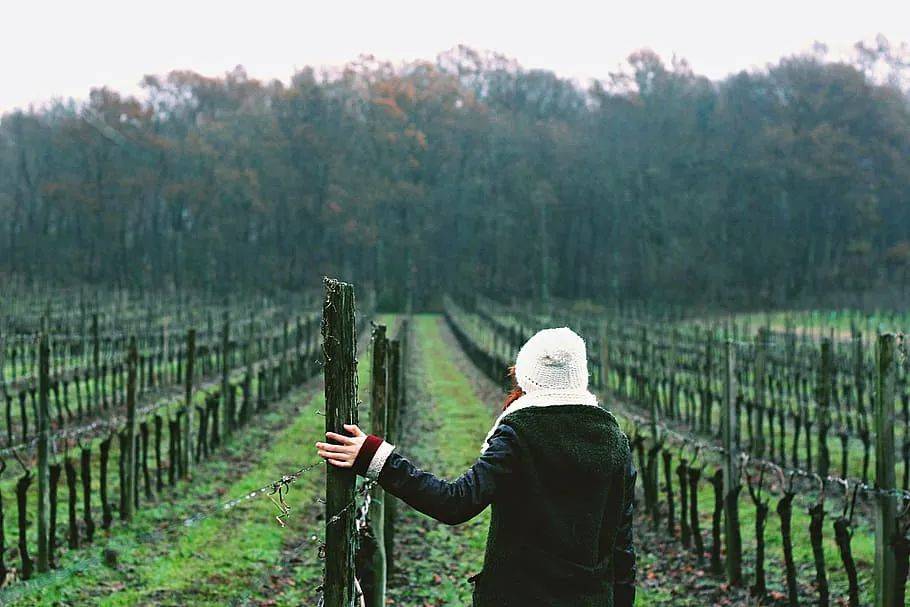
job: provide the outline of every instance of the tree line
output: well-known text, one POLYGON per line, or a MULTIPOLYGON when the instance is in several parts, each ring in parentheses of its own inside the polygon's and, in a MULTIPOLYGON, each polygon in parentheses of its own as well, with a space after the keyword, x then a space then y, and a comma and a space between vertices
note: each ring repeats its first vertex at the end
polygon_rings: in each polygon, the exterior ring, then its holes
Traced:
POLYGON ((666 62, 647 49, 632 54, 624 68, 586 87, 502 56, 458 46, 432 60, 395 65, 365 56, 335 71, 303 68, 286 83, 255 81, 240 67, 217 79, 182 70, 143 79, 144 97, 128 97, 108 88, 93 89, 85 101, 59 100, 40 108, 7 113, 0 123, 0 274, 40 282, 105 284, 148 289, 274 290, 303 288, 325 273, 380 287, 380 306, 435 306, 443 292, 482 292, 499 297, 584 298, 765 306, 906 287, 910 270, 910 104, 902 85, 904 61, 882 38, 874 46, 859 45, 852 60, 830 60, 821 48, 715 82, 696 73, 683 61, 666 62))

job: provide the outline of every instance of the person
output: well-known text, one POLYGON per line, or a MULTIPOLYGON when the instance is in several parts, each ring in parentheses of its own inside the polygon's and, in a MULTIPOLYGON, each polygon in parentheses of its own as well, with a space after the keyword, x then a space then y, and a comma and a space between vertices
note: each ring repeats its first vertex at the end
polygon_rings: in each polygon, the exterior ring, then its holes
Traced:
POLYGON ((344 425, 350 436, 327 432, 330 442, 317 442, 317 453, 331 465, 352 470, 378 482, 385 490, 421 512, 451 526, 465 522, 493 505, 482 571, 473 577, 473 607, 632 607, 635 598, 635 554, 633 548, 633 491, 636 478, 629 442, 613 415, 600 406, 588 387, 586 347, 582 338, 566 327, 541 330, 528 340, 519 352, 511 372, 514 388, 482 446, 479 458, 459 479, 449 482, 419 469, 380 437, 365 434, 355 425, 344 425))

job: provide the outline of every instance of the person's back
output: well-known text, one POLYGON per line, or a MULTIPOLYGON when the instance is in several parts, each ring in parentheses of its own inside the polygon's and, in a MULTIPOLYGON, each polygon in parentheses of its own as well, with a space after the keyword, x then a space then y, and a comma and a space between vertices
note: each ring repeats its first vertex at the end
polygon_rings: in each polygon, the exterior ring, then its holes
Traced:
POLYGON ((489 433, 477 462, 459 479, 449 483, 420 470, 376 436, 365 437, 355 426, 345 427, 356 435, 352 438, 328 434, 342 445, 317 444, 321 455, 337 466, 353 466, 357 472, 378 480, 385 489, 418 510, 450 525, 465 522, 492 504, 492 514, 483 570, 474 577, 474 607, 547 606, 631 606, 634 600, 634 553, 632 549, 632 494, 635 478, 628 441, 611 414, 600 407, 587 389, 587 370, 583 341, 566 328, 540 331, 521 349, 514 372, 519 388, 489 433))
MULTIPOLYGON (((614 550, 623 517, 626 498, 632 491, 629 446, 611 414, 600 408, 586 405, 564 405, 523 409, 504 418, 501 424, 514 432, 516 439, 514 474, 505 482, 506 486, 492 501, 492 518, 483 572, 476 578, 475 599, 477 605, 610 605, 604 598, 610 595, 616 565, 628 583, 633 556, 626 551, 632 536, 622 537, 621 550, 614 550)), ((623 533, 631 534, 628 526, 623 533)))

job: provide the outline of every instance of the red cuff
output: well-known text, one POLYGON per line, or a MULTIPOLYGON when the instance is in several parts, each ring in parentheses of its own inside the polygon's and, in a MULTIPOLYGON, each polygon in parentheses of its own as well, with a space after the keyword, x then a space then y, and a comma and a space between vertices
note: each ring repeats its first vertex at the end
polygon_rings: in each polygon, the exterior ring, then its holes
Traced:
POLYGON ((362 445, 355 459, 353 466, 354 472, 359 475, 365 476, 371 462, 378 449, 383 442, 383 439, 375 435, 368 435, 365 441, 362 445))

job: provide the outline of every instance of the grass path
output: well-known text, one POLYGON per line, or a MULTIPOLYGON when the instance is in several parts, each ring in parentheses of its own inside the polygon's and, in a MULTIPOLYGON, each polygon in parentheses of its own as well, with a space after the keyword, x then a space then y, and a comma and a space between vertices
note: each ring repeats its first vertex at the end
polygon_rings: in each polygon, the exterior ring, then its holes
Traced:
MULTIPOLYGON (((483 400, 475 386, 456 361, 461 352, 453 349, 453 340, 445 338, 446 328, 440 316, 418 315, 412 319, 411 353, 408 370, 410 431, 399 448, 401 452, 440 476, 452 479, 464 472, 478 456, 480 446, 493 418, 492 404, 483 400)), ((453 527, 439 523, 410 509, 402 508, 396 535, 396 566, 390 582, 390 597, 396 606, 470 606, 472 589, 466 578, 481 569, 490 510, 466 524, 453 527)))

